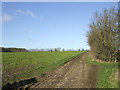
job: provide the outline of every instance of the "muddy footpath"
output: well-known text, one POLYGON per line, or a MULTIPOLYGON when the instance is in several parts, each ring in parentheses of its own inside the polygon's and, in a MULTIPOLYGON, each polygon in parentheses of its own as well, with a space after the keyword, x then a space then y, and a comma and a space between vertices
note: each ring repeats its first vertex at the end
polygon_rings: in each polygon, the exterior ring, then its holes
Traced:
POLYGON ((96 81, 97 77, 98 67, 97 65, 91 65, 87 64, 85 60, 86 60, 86 54, 88 53, 85 53, 80 56, 78 56, 72 60, 68 62, 62 66, 61 66, 49 74, 42 78, 37 78, 37 83, 31 85, 27 85, 26 87, 31 88, 95 88, 96 86, 96 81))
POLYGON ((7 83, 6 87, 11 88, 13 87, 15 89, 26 88, 30 89, 28 88, 95 88, 96 86, 97 77, 98 67, 97 65, 91 65, 86 63, 87 54, 89 53, 85 53, 81 54, 82 55, 76 57, 63 65, 57 68, 56 69, 46 73, 43 77, 36 77, 26 80, 25 80, 18 82, 13 83, 12 85, 8 84, 7 83))

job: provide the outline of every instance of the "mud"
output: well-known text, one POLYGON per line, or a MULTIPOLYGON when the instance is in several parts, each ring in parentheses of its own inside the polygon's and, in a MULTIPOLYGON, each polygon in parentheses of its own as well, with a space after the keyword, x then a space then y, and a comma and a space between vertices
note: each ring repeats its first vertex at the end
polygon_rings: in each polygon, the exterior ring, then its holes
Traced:
POLYGON ((97 77, 98 67, 97 65, 88 65, 85 60, 86 60, 86 54, 88 53, 86 53, 82 55, 77 57, 72 60, 68 62, 62 66, 51 72, 44 77, 43 78, 39 77, 37 77, 37 80, 38 82, 34 84, 28 85, 27 84, 27 88, 95 88, 96 86, 96 81, 97 77))

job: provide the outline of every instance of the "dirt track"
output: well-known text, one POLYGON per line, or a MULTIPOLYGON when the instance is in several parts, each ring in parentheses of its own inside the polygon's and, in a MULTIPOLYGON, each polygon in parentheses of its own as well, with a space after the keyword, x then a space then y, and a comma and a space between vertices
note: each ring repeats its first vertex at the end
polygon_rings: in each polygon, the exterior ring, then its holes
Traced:
POLYGON ((85 60, 86 58, 86 53, 82 55, 75 58, 69 62, 60 67, 53 71, 49 73, 49 75, 44 76, 46 77, 41 78, 37 78, 37 83, 31 85, 27 85, 28 88, 95 88, 96 86, 96 82, 98 67, 95 65, 90 65, 86 64, 85 60))

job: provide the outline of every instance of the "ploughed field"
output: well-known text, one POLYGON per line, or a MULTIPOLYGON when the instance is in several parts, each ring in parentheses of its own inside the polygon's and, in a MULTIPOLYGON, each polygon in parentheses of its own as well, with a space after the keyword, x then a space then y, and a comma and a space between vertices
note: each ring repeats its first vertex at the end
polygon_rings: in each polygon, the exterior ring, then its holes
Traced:
POLYGON ((43 76, 47 74, 45 73, 48 72, 69 61, 73 58, 80 55, 83 52, 81 51, 65 51, 63 52, 3 52, 2 55, 3 74, 2 75, 2 86, 4 86, 9 83, 18 82, 22 80, 27 80, 33 77, 43 76))

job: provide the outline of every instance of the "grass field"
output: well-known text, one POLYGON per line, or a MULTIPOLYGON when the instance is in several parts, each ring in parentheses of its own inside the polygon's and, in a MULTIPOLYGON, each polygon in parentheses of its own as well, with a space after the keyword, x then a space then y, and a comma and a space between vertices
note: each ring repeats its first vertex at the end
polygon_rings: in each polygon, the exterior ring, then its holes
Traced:
POLYGON ((108 62, 104 62, 100 63, 102 62, 92 61, 92 60, 89 56, 87 59, 87 63, 91 64, 98 65, 99 70, 98 68, 97 82, 97 88, 118 88, 119 87, 120 89, 119 85, 120 86, 118 82, 119 82, 118 79, 118 70, 117 72, 118 68, 118 63, 110 62, 112 63, 108 62))
POLYGON ((63 52, 3 52, 2 55, 3 72, 3 85, 2 83, 3 87, 5 85, 9 82, 9 83, 18 82, 18 81, 33 77, 40 76, 44 76, 45 74, 45 72, 52 70, 57 67, 67 62, 71 59, 79 55, 81 55, 79 54, 83 52, 77 51, 65 51, 63 52))

